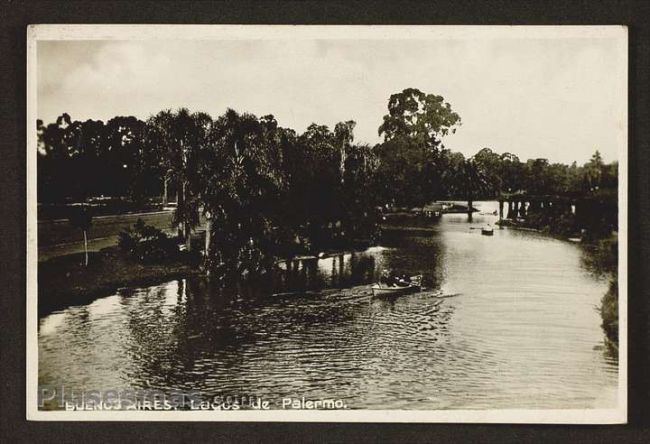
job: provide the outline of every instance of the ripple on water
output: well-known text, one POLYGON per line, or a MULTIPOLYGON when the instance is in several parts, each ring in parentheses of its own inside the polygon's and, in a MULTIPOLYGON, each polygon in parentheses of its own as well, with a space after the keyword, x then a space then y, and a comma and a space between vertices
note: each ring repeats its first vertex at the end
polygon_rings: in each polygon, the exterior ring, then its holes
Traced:
POLYGON ((49 314, 39 321, 39 383, 94 388, 143 388, 203 390, 209 393, 245 394, 270 397, 344 398, 351 408, 401 409, 560 408, 614 407, 618 362, 604 347, 597 306, 607 284, 592 277, 580 266, 580 250, 573 245, 535 235, 498 229, 492 238, 473 233, 461 219, 443 219, 433 236, 409 237, 388 248, 373 249, 352 259, 350 255, 297 271, 318 284, 307 291, 247 292, 220 292, 198 277, 145 288, 123 289, 109 297, 49 314), (372 299, 370 284, 382 268, 393 267, 424 274, 428 291, 395 299, 372 299), (334 269, 346 288, 325 289, 334 269))

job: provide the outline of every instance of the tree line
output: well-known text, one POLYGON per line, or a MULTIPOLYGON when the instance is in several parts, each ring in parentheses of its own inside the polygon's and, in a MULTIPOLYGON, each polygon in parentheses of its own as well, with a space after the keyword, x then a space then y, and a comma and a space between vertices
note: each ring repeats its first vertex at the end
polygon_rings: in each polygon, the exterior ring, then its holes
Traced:
POLYGON ((264 258, 323 248, 354 239, 370 239, 376 231, 380 208, 421 206, 438 199, 484 200, 505 193, 525 192, 537 194, 584 195, 617 188, 617 164, 605 164, 597 151, 585 165, 550 163, 544 159, 520 160, 516 155, 483 148, 470 158, 444 147, 443 138, 461 127, 461 118, 442 97, 410 88, 389 97, 388 110, 378 130, 384 141, 373 146, 354 142, 354 120, 338 122, 333 128, 313 123, 302 133, 281 126, 272 115, 261 116, 229 110, 217 117, 182 109, 162 111, 143 121, 133 117, 116 117, 106 121, 73 121, 67 113, 48 125, 38 120, 38 198, 41 203, 79 202, 95 196, 121 197, 137 202, 174 194, 177 201, 174 222, 187 240, 203 215, 209 218, 212 250, 207 258, 215 264, 263 262, 264 258))

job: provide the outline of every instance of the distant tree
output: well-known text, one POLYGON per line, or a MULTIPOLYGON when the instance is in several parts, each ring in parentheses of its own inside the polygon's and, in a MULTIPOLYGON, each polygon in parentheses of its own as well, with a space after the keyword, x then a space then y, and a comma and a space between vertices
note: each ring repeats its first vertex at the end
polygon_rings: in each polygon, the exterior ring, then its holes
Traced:
POLYGON ((467 202, 468 210, 468 219, 472 221, 472 212, 474 200, 491 187, 490 180, 488 173, 484 170, 482 165, 473 158, 464 159, 461 153, 455 153, 459 155, 452 162, 452 169, 450 173, 449 178, 453 188, 458 196, 463 196, 467 202))
POLYGON ((618 162, 616 161, 602 166, 601 183, 602 188, 616 189, 618 186, 618 162))
POLYGON ((598 188, 600 186, 603 173, 604 165, 600 152, 597 150, 588 162, 584 166, 584 171, 586 183, 589 190, 593 190, 598 188))
POLYGON ((82 201, 91 196, 128 196, 137 200, 148 191, 138 185, 138 181, 143 181, 148 178, 147 171, 156 162, 143 158, 144 123, 134 117, 115 117, 105 124, 99 120, 73 121, 68 114, 63 114, 52 124, 46 126, 37 121, 39 178, 39 200, 49 202, 62 201, 69 198, 82 201))
POLYGON ((69 129, 74 142, 69 146, 70 166, 74 172, 73 190, 69 190, 77 201, 83 201, 89 197, 101 194, 105 186, 120 178, 115 178, 103 176, 106 157, 103 152, 103 148, 105 127, 102 121, 88 120, 83 122, 75 121, 70 124, 69 129))
POLYGON ((583 188, 583 177, 582 168, 577 166, 577 162, 574 161, 567 169, 568 192, 575 195, 579 194, 583 188))
POLYGON ((499 172, 501 187, 501 192, 515 192, 522 189, 524 185, 523 186, 524 166, 516 155, 509 153, 504 153, 500 155, 499 172))
POLYGON ((106 178, 107 188, 105 194, 116 196, 127 196, 132 200, 137 202, 141 201, 147 196, 154 195, 159 188, 159 162, 145 144, 145 135, 146 123, 132 116, 112 118, 106 123, 103 148, 104 152, 102 166, 100 173, 106 178))
POLYGON ((388 104, 388 114, 384 116, 382 124, 379 128, 379 135, 384 135, 386 141, 399 137, 407 137, 425 144, 430 147, 437 147, 440 143, 440 139, 450 132, 454 133, 456 130, 455 126, 461 123, 460 116, 451 110, 451 104, 444 102, 444 97, 431 94, 426 94, 415 88, 407 88, 401 92, 391 95, 388 104))
POLYGON ((38 189, 39 201, 52 202, 60 202, 71 195, 76 175, 73 168, 70 154, 73 144, 73 135, 70 129, 71 119, 68 113, 64 113, 53 123, 37 128, 39 150, 38 155, 38 166, 39 174, 38 189))
POLYGON ((502 160, 500 155, 486 147, 482 149, 474 155, 473 159, 479 169, 484 173, 486 182, 485 187, 486 197, 493 197, 502 191, 503 185, 503 181, 500 173, 502 160))
POLYGON ((536 159, 530 159, 526 162, 525 167, 526 181, 525 188, 529 193, 536 194, 549 194, 547 170, 549 164, 548 159, 538 158, 536 159))
POLYGON ((558 163, 554 163, 547 166, 545 172, 547 189, 546 190, 547 194, 562 195, 566 194, 569 190, 570 183, 569 182, 569 167, 566 165, 558 163))

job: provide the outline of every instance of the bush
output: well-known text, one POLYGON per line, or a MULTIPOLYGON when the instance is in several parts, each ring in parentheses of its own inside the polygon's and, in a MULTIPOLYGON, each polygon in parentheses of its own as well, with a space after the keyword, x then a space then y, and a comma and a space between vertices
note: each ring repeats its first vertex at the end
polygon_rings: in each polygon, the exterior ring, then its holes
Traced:
POLYGON ((618 236, 612 236, 594 243, 588 244, 585 248, 583 256, 583 263, 589 271, 598 276, 616 276, 618 268, 618 236))
POLYGON ((553 215, 541 212, 530 212, 525 222, 525 226, 538 229, 546 233, 565 237, 573 235, 579 232, 574 215, 570 213, 568 213, 553 215))
POLYGON ((610 286, 607 293, 602 297, 600 310, 602 319, 602 327, 608 339, 617 344, 618 340, 618 290, 617 279, 612 279, 610 282, 610 286))
POLYGON ((170 238, 162 231, 152 226, 147 225, 139 218, 136 223, 131 227, 119 234, 118 245, 120 251, 132 258, 144 263, 150 263, 161 262, 175 258, 179 252, 178 246, 174 239, 170 238))

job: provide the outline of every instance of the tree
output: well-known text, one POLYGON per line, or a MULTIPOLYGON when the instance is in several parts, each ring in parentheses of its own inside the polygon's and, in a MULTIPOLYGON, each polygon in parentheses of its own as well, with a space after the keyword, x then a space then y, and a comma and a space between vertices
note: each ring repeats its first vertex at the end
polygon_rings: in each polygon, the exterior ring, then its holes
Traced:
POLYGON ((507 152, 500 155, 499 170, 499 175, 501 187, 500 192, 515 192, 523 188, 523 177, 524 173, 523 169, 523 165, 516 155, 507 152))
POLYGON ((530 159, 526 162, 525 167, 526 181, 525 188, 529 193, 536 194, 545 194, 549 193, 547 171, 549 164, 548 160, 543 158, 539 158, 535 159, 530 159))
POLYGON ((145 143, 146 123, 132 116, 127 117, 116 117, 109 120, 105 126, 102 161, 102 173, 110 187, 105 194, 116 196, 128 196, 131 200, 139 202, 149 195, 153 195, 159 190, 160 163, 158 158, 154 155, 155 151, 145 143))
POLYGON ((169 182, 175 169, 179 167, 179 163, 175 155, 174 140, 172 134, 173 113, 169 110, 164 110, 150 117, 146 122, 145 137, 145 145, 152 160, 157 159, 158 169, 163 185, 163 203, 167 205, 169 182))
POLYGON ((344 182, 346 155, 350 148, 350 146, 354 139, 353 131, 356 125, 356 121, 351 120, 344 122, 340 122, 335 125, 334 136, 339 147, 340 153, 340 174, 341 182, 344 182))
POLYGON ((378 128, 379 134, 384 136, 384 143, 376 150, 381 161, 378 173, 387 185, 383 190, 384 198, 394 200, 397 205, 420 206, 431 200, 440 192, 441 172, 438 166, 443 137, 456 131, 456 126, 461 124, 460 116, 452 110, 450 104, 445 102, 443 97, 431 94, 426 94, 417 89, 408 88, 399 93, 391 95, 388 104, 388 114, 384 116, 382 125, 378 128))
POLYGON ((265 259, 268 249, 265 243, 271 236, 274 225, 273 221, 274 209, 286 180, 282 171, 282 132, 271 115, 258 119, 252 114, 239 114, 230 108, 225 114, 214 121, 209 134, 209 143, 200 153, 200 162, 197 166, 200 186, 197 194, 213 221, 211 232, 214 239, 207 257, 209 268, 224 266, 228 269, 249 272, 256 270, 265 259))
POLYGON ((376 175, 378 164, 378 159, 372 147, 366 144, 353 144, 348 147, 345 162, 342 196, 344 220, 347 234, 357 239, 368 239, 374 235, 377 220, 376 207, 381 204, 378 198, 376 175))
POLYGON ((379 161, 377 172, 379 187, 378 191, 383 201, 399 206, 406 206, 410 207, 423 205, 430 200, 431 195, 427 192, 426 185, 427 180, 425 167, 426 161, 425 153, 413 140, 406 138, 387 140, 378 146, 375 151, 379 161))
POLYGON ((73 144, 73 135, 70 129, 71 119, 68 113, 64 113, 53 123, 37 128, 39 139, 38 168, 39 172, 38 189, 39 200, 47 202, 60 202, 72 194, 72 188, 74 184, 75 171, 72 167, 70 152, 73 144))
POLYGON ((147 122, 147 141, 149 150, 155 150, 157 154, 151 153, 150 158, 157 158, 161 161, 159 170, 165 183, 170 180, 176 181, 177 189, 177 205, 174 213, 173 224, 179 228, 179 235, 185 240, 188 250, 191 246, 191 230, 199 224, 199 209, 200 203, 198 194, 203 180, 198 173, 200 164, 201 152, 206 149, 209 144, 208 136, 211 129, 212 121, 211 117, 204 113, 190 113, 185 107, 174 112, 167 110, 149 118, 147 122))
POLYGON ((585 178, 588 188, 592 191, 600 186, 603 173, 604 165, 600 152, 597 150, 588 162, 584 165, 585 178))
POLYGON ((83 122, 77 121, 72 122, 69 127, 73 143, 69 147, 70 165, 74 173, 73 187, 69 192, 80 202, 90 197, 102 194, 103 188, 108 184, 119 181, 119 178, 105 177, 102 173, 105 166, 103 160, 104 123, 100 121, 88 120, 83 122), (111 180, 101 180, 105 178, 111 180))
POLYGON ((298 137, 296 147, 300 166, 298 171, 294 171, 292 188, 299 203, 305 224, 309 226, 309 236, 313 238, 320 237, 323 227, 328 226, 341 219, 341 145, 349 135, 339 127, 339 138, 324 125, 311 124, 302 135, 298 137))
POLYGON ((601 187, 605 188, 614 189, 618 188, 618 163, 619 162, 615 161, 602 167, 601 182, 601 187))
POLYGON ((401 92, 391 95, 388 104, 388 114, 384 116, 382 124, 379 128, 379 135, 384 135, 386 141, 399 137, 406 137, 414 139, 431 147, 437 147, 440 143, 441 138, 447 135, 450 130, 453 134, 456 130, 455 126, 461 124, 460 116, 451 110, 451 104, 444 102, 444 97, 431 94, 426 94, 415 88, 407 88, 401 92))
POLYGON ((92 196, 128 196, 135 200, 139 200, 155 188, 155 183, 151 183, 151 170, 158 163, 153 159, 146 159, 143 150, 143 133, 144 123, 134 117, 114 117, 105 124, 100 120, 72 121, 69 115, 64 113, 52 124, 46 126, 37 121, 39 178, 39 201, 58 202, 71 198, 80 201, 92 196))
POLYGON ((487 173, 477 161, 473 158, 466 159, 459 153, 454 153, 455 155, 451 164, 452 168, 448 176, 452 187, 459 196, 463 196, 468 203, 468 220, 472 220, 473 203, 475 198, 490 188, 490 183, 487 173))
POLYGON ((565 195, 569 190, 569 169, 567 165, 556 163, 547 165, 545 173, 546 179, 546 191, 548 194, 559 195, 565 195))
POLYGON ((88 256, 87 237, 87 232, 92 224, 92 216, 88 208, 84 205, 85 206, 78 207, 70 214, 69 219, 69 223, 74 227, 82 230, 84 239, 85 265, 87 268, 89 260, 88 256))
POLYGON ((502 191, 503 185, 502 179, 500 173, 502 160, 500 156, 489 148, 485 147, 475 154, 473 158, 479 169, 484 173, 486 181, 485 187, 490 196, 488 197, 493 197, 502 191))

